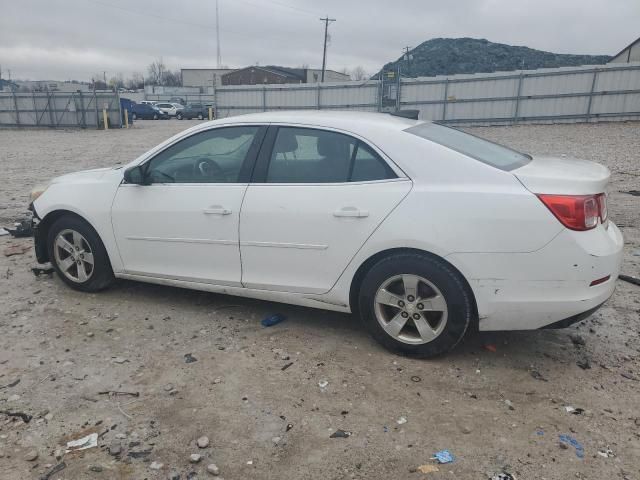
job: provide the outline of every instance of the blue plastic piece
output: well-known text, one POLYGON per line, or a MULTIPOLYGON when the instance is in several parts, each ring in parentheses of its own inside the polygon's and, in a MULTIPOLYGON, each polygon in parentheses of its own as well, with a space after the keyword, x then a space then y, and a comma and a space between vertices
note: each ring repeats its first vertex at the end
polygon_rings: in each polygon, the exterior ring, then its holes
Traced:
POLYGON ((447 450, 443 450, 439 451, 434 454, 435 459, 437 459, 440 464, 452 463, 454 460, 454 456, 447 450))
POLYGON ((580 442, 574 438, 569 435, 561 434, 559 438, 561 442, 569 444, 575 448, 575 452, 577 457, 583 459, 585 455, 584 448, 580 442))
POLYGON ((265 327, 270 327, 279 323, 285 320, 286 318, 287 317, 281 314, 275 314, 265 318, 261 321, 261 324, 265 327))

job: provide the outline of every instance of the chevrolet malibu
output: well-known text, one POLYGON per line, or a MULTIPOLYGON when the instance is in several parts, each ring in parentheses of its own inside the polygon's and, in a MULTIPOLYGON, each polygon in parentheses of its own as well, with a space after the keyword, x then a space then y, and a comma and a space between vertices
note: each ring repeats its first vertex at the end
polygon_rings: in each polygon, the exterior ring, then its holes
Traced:
POLYGON ((620 231, 607 217, 606 187, 611 173, 604 166, 581 160, 527 155, 439 124, 385 114, 346 112, 298 112, 251 114, 204 123, 176 135, 122 167, 96 169, 63 176, 32 192, 37 259, 51 262, 62 281, 77 290, 92 292, 107 288, 116 277, 358 314, 369 333, 387 349, 428 358, 453 348, 471 327, 481 330, 525 330, 565 327, 590 315, 612 295, 620 266, 623 241, 620 231))

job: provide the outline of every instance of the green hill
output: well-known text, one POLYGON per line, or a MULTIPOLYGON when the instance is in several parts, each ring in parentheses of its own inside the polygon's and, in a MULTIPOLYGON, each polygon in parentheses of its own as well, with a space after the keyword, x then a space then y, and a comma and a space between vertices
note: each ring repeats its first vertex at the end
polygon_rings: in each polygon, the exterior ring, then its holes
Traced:
POLYGON ((400 62, 401 74, 414 77, 419 76, 450 75, 455 74, 485 73, 526 69, 550 68, 572 66, 602 64, 606 63, 612 58, 604 55, 587 55, 559 54, 533 49, 526 47, 494 43, 484 39, 462 38, 436 38, 424 42, 409 52, 412 60, 406 60, 402 57, 393 62, 388 63, 383 67, 383 71, 394 70, 400 62))

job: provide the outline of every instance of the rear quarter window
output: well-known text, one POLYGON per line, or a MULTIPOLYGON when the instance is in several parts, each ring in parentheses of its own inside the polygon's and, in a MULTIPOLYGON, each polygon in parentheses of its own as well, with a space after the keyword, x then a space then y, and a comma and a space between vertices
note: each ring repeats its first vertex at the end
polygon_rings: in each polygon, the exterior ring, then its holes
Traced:
POLYGON ((509 171, 522 167, 531 161, 531 157, 528 155, 470 134, 457 129, 434 123, 427 122, 409 128, 404 131, 446 147, 463 154, 469 157, 502 170, 509 171))

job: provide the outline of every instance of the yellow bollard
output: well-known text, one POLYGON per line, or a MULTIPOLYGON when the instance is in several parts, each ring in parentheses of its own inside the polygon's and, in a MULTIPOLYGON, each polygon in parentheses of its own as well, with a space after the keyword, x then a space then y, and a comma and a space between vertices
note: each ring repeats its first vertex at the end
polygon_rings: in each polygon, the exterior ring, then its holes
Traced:
POLYGON ((108 121, 107 110, 105 109, 103 109, 103 115, 104 129, 107 130, 108 130, 108 121))
POLYGON ((213 112, 212 107, 209 107, 208 110, 209 115, 207 116, 209 116, 209 120, 213 120, 213 112))
POLYGON ((125 109, 124 111, 125 127, 126 128, 128 129, 129 127, 128 110, 129 109, 125 109))

